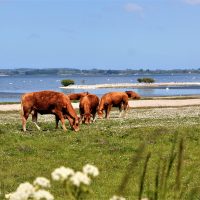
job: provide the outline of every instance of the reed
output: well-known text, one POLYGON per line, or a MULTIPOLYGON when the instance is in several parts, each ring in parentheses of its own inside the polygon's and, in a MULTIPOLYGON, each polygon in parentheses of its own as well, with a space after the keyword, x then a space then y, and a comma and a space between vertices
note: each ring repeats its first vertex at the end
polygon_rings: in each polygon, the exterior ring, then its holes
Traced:
POLYGON ((134 170, 138 164, 142 157, 143 151, 144 153, 145 145, 146 144, 142 143, 137 150, 135 155, 132 157, 131 161, 128 166, 127 165, 126 171, 124 175, 120 184, 116 193, 120 195, 124 195, 125 194, 125 190, 129 182, 129 181, 133 175, 134 174, 134 170))
MULTIPOLYGON (((149 200, 159 200, 172 199, 176 200, 189 199, 189 200, 198 199, 198 194, 200 197, 200 194, 197 192, 199 188, 198 187, 186 189, 184 185, 189 185, 192 179, 191 176, 184 182, 181 175, 183 170, 184 148, 184 141, 182 138, 177 142, 177 136, 175 136, 173 142, 168 159, 161 159, 157 162, 156 167, 156 171, 152 178, 150 173, 150 180, 147 179, 148 169, 148 165, 149 161, 153 154, 150 152, 146 154, 141 174, 138 185, 139 185, 138 197, 137 198, 138 200, 142 200, 145 195, 149 200), (154 186, 148 183, 152 180, 154 180, 154 186)), ((133 157, 130 163, 127 167, 126 172, 123 177, 120 185, 116 194, 125 195, 125 189, 128 185, 129 181, 134 174, 134 169, 138 164, 142 157, 141 157, 144 152, 145 144, 141 144, 137 152, 133 157)), ((195 173, 191 173, 192 176, 195 173)))
POLYGON ((148 163, 151 156, 151 153, 148 153, 145 160, 143 171, 140 182, 140 186, 139 191, 138 200, 140 200, 142 197, 143 192, 144 188, 144 186, 146 175, 148 163))

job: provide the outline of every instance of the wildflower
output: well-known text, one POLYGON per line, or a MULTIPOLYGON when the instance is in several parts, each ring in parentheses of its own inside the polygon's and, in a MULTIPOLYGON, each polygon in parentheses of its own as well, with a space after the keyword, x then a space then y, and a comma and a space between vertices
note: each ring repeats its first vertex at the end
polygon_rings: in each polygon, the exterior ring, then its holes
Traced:
POLYGON ((30 197, 32 197, 32 196, 35 191, 34 187, 33 186, 33 185, 28 182, 27 182, 20 184, 15 192, 11 193, 6 195, 5 197, 10 200, 26 200, 30 197))
POLYGON ((38 186, 44 188, 49 188, 50 186, 50 181, 47 179, 43 177, 37 177, 33 183, 34 186, 38 186))
POLYGON ((91 181, 91 180, 87 175, 83 173, 78 171, 78 172, 75 173, 70 179, 70 180, 75 186, 79 187, 81 183, 87 185, 89 185, 91 181))
POLYGON ((120 196, 114 195, 114 196, 109 199, 111 200, 126 200, 126 198, 120 196))
POLYGON ((92 165, 88 164, 86 164, 83 168, 83 173, 87 174, 85 175, 90 175, 94 177, 98 176, 99 175, 99 171, 98 168, 92 165))
POLYGON ((51 174, 53 180, 58 181, 62 181, 67 180, 70 176, 74 175, 74 170, 70 168, 66 168, 62 166, 62 167, 55 169, 51 174))
POLYGON ((45 200, 54 200, 54 196, 49 192, 45 190, 41 189, 41 190, 36 191, 33 196, 34 199, 37 200, 42 200, 40 199, 45 200))

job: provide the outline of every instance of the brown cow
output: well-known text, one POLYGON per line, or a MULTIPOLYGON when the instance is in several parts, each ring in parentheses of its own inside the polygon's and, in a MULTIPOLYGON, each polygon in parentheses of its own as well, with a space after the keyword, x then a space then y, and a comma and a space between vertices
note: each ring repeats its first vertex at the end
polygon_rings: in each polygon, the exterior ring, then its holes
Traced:
POLYGON ((56 118, 56 128, 58 127, 58 123, 60 119, 64 130, 66 130, 64 117, 65 117, 69 120, 70 126, 71 126, 73 130, 78 131, 79 129, 79 119, 68 97, 64 94, 59 92, 49 91, 39 91, 41 92, 37 92, 27 93, 22 96, 21 103, 21 110, 23 130, 26 131, 26 122, 28 118, 29 114, 32 114, 32 120, 38 129, 40 130, 40 128, 37 123, 37 113, 44 114, 54 114, 56 118))
POLYGON ((134 99, 140 99, 141 98, 140 95, 133 91, 125 91, 125 92, 128 96, 129 98, 134 99))
POLYGON ((121 115, 121 112, 123 108, 125 112, 126 111, 128 107, 128 95, 124 92, 111 92, 103 95, 100 101, 100 103, 98 113, 99 118, 102 118, 103 116, 103 110, 105 110, 105 118, 109 119, 109 114, 112 107, 118 107, 121 115))
POLYGON ((79 100, 83 97, 89 94, 88 92, 83 92, 81 93, 73 93, 66 95, 68 96, 70 100, 79 100))
POLYGON ((86 96, 85 96, 80 99, 79 109, 80 113, 80 116, 81 122, 83 118, 83 123, 89 124, 90 122, 91 117, 93 117, 93 123, 95 120, 96 112, 97 112, 99 104, 99 99, 96 95, 90 94, 86 96))

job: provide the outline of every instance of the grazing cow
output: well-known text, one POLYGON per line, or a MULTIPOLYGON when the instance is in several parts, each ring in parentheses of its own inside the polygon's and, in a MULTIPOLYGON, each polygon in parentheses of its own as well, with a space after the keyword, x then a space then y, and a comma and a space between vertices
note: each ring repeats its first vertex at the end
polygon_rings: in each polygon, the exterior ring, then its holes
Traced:
POLYGON ((90 122, 91 117, 93 117, 93 121, 95 121, 96 112, 97 112, 99 104, 99 99, 96 95, 90 94, 88 94, 88 95, 81 98, 80 101, 79 107, 80 115, 81 122, 82 121, 84 122, 82 123, 89 124, 90 122))
POLYGON ((73 93, 66 95, 68 96, 70 100, 80 100, 82 96, 83 97, 86 96, 90 93, 86 92, 81 92, 83 93, 73 93))
POLYGON ((38 129, 40 130, 40 128, 37 123, 37 115, 38 113, 43 114, 54 114, 56 118, 56 128, 58 127, 58 123, 60 119, 64 130, 66 130, 65 122, 64 118, 67 118, 73 130, 78 131, 79 129, 79 119, 68 97, 64 94, 59 92, 49 91, 39 91, 41 92, 36 92, 28 93, 24 94, 21 99, 21 111, 23 130, 26 131, 26 122, 28 118, 29 114, 32 114, 32 120, 38 129))
POLYGON ((103 95, 100 101, 100 103, 98 113, 99 118, 102 118, 103 116, 103 110, 105 110, 105 118, 109 119, 109 114, 112 107, 118 107, 121 115, 121 112, 123 108, 125 112, 126 111, 128 107, 128 95, 124 92, 111 92, 103 95))
POLYGON ((140 99, 141 98, 140 95, 133 91, 125 91, 125 92, 128 96, 129 98, 134 99, 140 99))

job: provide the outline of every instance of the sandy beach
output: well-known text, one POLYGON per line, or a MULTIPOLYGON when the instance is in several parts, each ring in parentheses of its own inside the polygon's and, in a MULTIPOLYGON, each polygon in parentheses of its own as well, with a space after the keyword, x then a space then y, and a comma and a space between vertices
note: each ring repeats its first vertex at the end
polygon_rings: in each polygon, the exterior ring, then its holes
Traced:
MULTIPOLYGON (((196 98, 192 99, 188 98, 189 99, 163 99, 139 100, 134 101, 132 100, 129 101, 129 106, 132 108, 144 108, 161 107, 176 107, 187 106, 191 106, 200 105, 200 98, 196 98)), ((20 104, 1 104, 0 107, 0 111, 19 111, 21 106, 20 104)), ((77 109, 79 107, 79 103, 72 103, 73 107, 77 109)))

